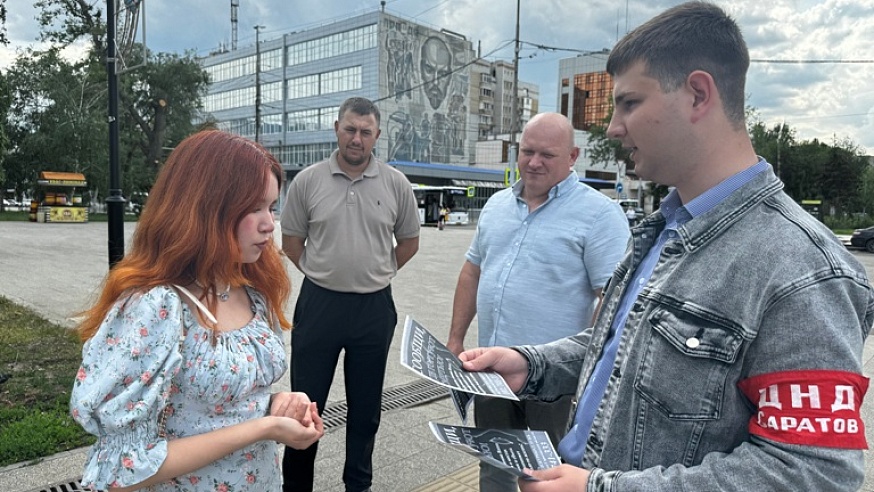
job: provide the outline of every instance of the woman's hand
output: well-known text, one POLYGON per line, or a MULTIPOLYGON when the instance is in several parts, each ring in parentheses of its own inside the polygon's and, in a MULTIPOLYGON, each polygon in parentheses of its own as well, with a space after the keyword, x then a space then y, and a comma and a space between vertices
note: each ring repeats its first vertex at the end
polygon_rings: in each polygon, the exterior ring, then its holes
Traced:
POLYGON ((312 421, 309 410, 312 403, 307 395, 301 392, 278 392, 271 396, 270 410, 269 415, 274 416, 287 417, 298 421, 304 426, 308 426, 312 421))
POLYGON ((302 450, 307 448, 320 439, 324 434, 324 423, 319 415, 316 403, 310 403, 305 419, 310 423, 306 426, 298 419, 281 416, 272 416, 267 418, 272 420, 271 439, 295 449, 302 450))

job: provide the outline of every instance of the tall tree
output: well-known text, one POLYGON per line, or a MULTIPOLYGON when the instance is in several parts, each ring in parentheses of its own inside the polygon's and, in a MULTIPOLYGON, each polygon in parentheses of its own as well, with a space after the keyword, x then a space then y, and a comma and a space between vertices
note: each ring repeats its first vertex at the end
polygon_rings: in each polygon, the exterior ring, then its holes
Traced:
MULTIPOLYGON (((4 125, 0 125, 0 211, 4 210, 4 203, 2 198, 5 198, 8 187, 6 183, 5 161, 9 142, 7 134, 4 125)), ((6 121, 11 101, 7 79, 5 74, 0 73, 0 122, 6 121)), ((18 194, 16 189, 16 195, 18 194)))
POLYGON ((179 142, 193 130, 191 122, 202 107, 200 102, 208 87, 208 77, 196 61, 192 52, 182 55, 166 53, 159 53, 150 57, 150 61, 122 80, 121 103, 125 108, 130 122, 140 130, 142 137, 138 143, 146 166, 151 173, 156 173, 162 160, 167 141, 179 142))
POLYGON ((606 166, 619 163, 625 163, 625 173, 633 172, 634 166, 633 160, 628 149, 623 148, 619 140, 609 138, 606 133, 612 116, 613 110, 612 97, 608 114, 601 124, 595 124, 591 125, 588 132, 589 155, 592 162, 596 164, 600 163, 606 166))
POLYGON ((827 160, 822 170, 821 177, 823 195, 827 197, 831 206, 840 214, 856 211, 862 186, 862 182, 865 170, 868 166, 867 158, 862 156, 858 146, 847 138, 841 139, 835 138, 829 149, 827 160))
MULTIPOLYGON (((107 99, 105 53, 105 23, 98 5, 87 0, 38 0, 35 5, 40 8, 41 38, 53 47, 44 53, 31 51, 16 62, 15 93, 19 101, 13 111, 10 126, 15 132, 16 166, 22 169, 41 161, 40 166, 79 167, 94 186, 93 194, 104 196, 107 188, 108 159, 106 119, 107 99), (66 61, 57 56, 61 48, 83 38, 90 42, 91 48, 86 58, 79 62, 66 61), (54 145, 41 146, 54 141, 79 142, 90 150, 95 146, 101 150, 89 153, 69 152, 65 155, 46 155, 57 151, 54 145), (69 117, 65 126, 62 114, 69 117), (74 166, 64 161, 77 160, 74 166)), ((145 62, 143 66, 119 76, 120 157, 124 189, 131 191, 148 189, 164 157, 164 149, 181 140, 194 130, 192 122, 208 87, 208 78, 191 53, 184 54, 150 53, 140 46, 126 54, 130 66, 145 62)))
MULTIPOLYGON (((0 123, 0 210, 3 210, 4 206, 3 198, 5 197, 6 189, 5 157, 8 145, 8 136, 6 135, 4 126, 0 123)), ((0 122, 5 121, 7 116, 11 99, 5 75, 0 72, 0 122)), ((7 45, 8 41, 5 24, 7 15, 6 3, 5 0, 0 0, 0 44, 7 45)))
POLYGON ((105 134, 105 86, 88 62, 70 62, 61 57, 58 49, 51 49, 40 54, 31 50, 18 57, 7 73, 8 80, 13 100, 6 126, 13 144, 6 167, 13 172, 18 183, 31 184, 37 173, 43 170, 84 172, 92 183, 105 182, 107 154, 105 140, 98 137, 105 134))
POLYGON ((7 45, 9 41, 7 36, 6 25, 7 13, 6 0, 0 0, 0 44, 7 45))

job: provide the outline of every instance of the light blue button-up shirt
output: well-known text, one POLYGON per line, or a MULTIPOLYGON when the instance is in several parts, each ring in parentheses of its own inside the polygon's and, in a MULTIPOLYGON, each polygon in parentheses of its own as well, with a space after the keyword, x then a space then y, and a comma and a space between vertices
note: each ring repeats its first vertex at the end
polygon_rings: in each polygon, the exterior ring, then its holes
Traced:
POLYGON ((476 233, 466 257, 472 264, 479 266, 481 271, 477 296, 478 342, 480 346, 501 346, 544 343, 577 333, 590 325, 596 301, 593 291, 602 288, 623 256, 630 236, 626 218, 619 206, 604 195, 580 182, 576 173, 572 173, 551 189, 547 201, 530 213, 527 204, 520 197, 522 182, 518 182, 511 188, 498 192, 489 199, 478 220, 476 233))
POLYGON ((604 395, 615 360, 620 338, 631 308, 648 281, 657 263, 663 248, 667 241, 678 237, 678 229, 688 221, 710 210, 758 174, 769 169, 768 163, 761 159, 758 163, 728 178, 684 205, 675 189, 661 202, 660 209, 666 220, 666 224, 658 239, 637 268, 624 294, 614 318, 610 337, 606 344, 580 400, 570 432, 562 440, 559 445, 559 453, 566 463, 581 463, 586 444, 600 401, 604 395))

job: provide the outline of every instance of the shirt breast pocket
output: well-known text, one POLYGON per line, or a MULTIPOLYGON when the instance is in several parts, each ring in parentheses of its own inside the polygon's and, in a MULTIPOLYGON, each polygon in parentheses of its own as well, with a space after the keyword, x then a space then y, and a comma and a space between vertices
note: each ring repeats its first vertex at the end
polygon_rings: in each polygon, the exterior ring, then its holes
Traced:
POLYGON ((727 376, 743 345, 743 339, 738 329, 733 328, 727 320, 680 311, 658 308, 649 315, 651 330, 635 381, 635 388, 644 399, 671 419, 680 420, 712 420, 718 418, 726 388, 727 376))

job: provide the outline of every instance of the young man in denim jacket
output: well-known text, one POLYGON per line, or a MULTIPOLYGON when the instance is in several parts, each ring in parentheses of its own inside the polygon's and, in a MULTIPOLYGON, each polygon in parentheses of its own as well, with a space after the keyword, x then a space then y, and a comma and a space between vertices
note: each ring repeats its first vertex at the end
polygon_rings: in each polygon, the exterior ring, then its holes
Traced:
POLYGON ((519 481, 523 492, 558 491, 856 491, 864 481, 863 449, 867 447, 860 409, 869 381, 862 376, 862 347, 874 319, 874 296, 863 268, 831 233, 787 196, 769 164, 756 156, 744 126, 744 83, 750 57, 737 24, 720 9, 708 3, 690 2, 670 9, 625 36, 611 53, 606 68, 614 78, 614 113, 607 133, 632 151, 636 172, 643 178, 675 188, 656 211, 633 230, 630 250, 606 287, 601 311, 593 330, 546 345, 473 349, 460 354, 468 370, 493 370, 502 374, 515 391, 548 400, 575 393, 579 400, 568 433, 558 448, 566 464, 532 473, 540 482, 519 481))

